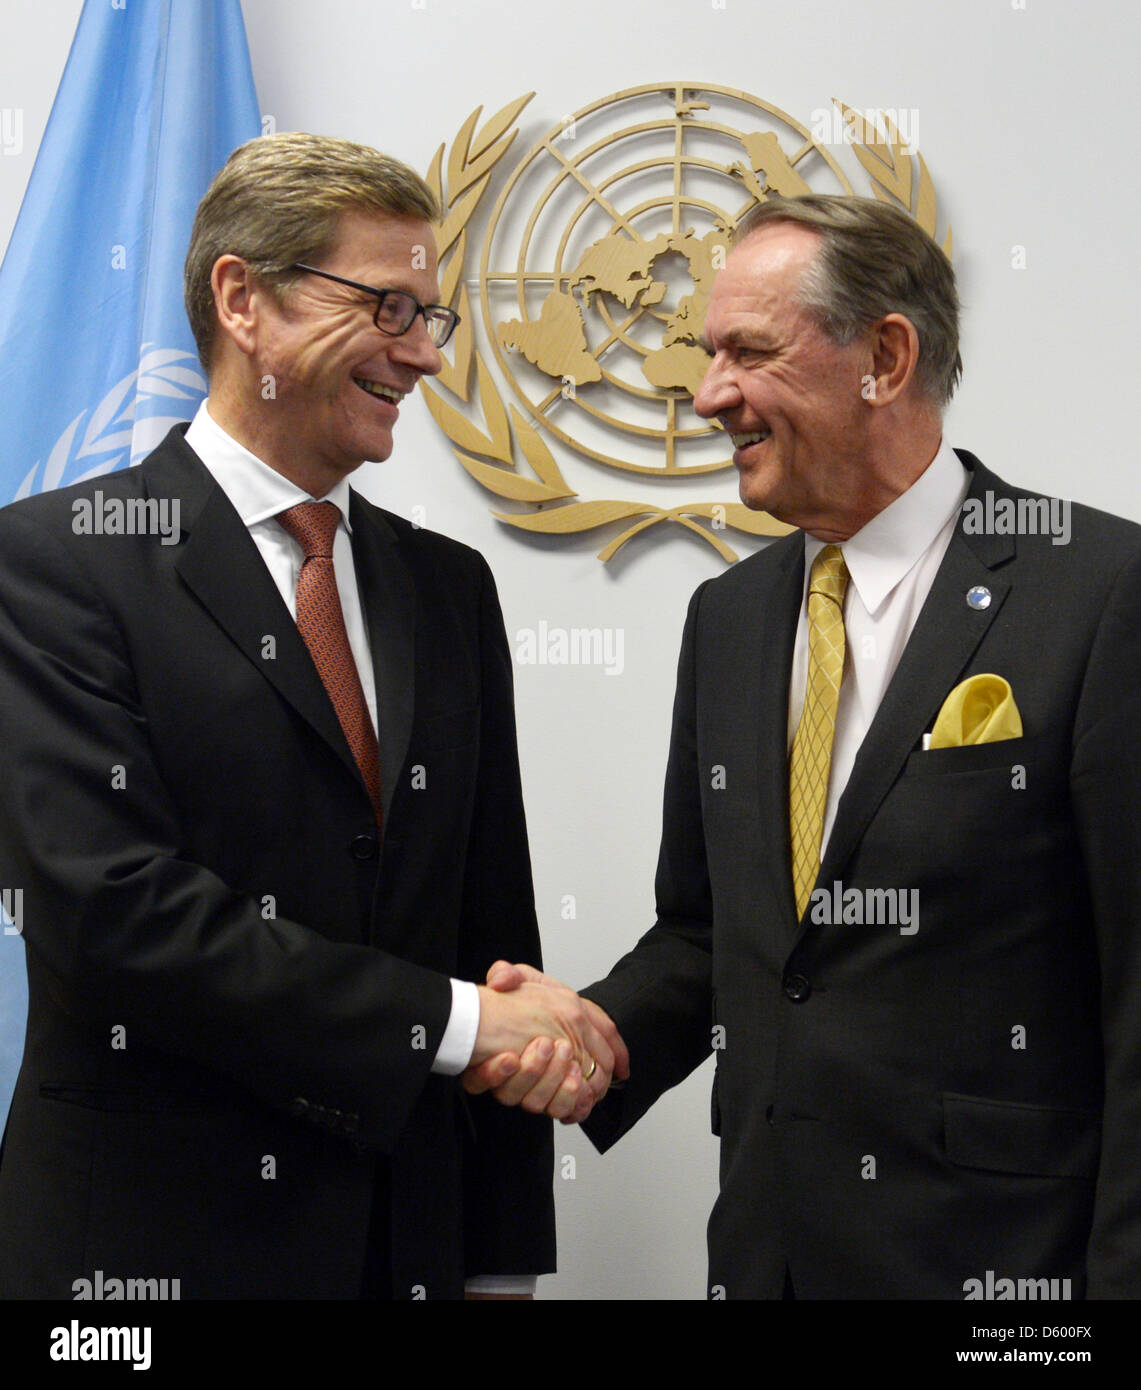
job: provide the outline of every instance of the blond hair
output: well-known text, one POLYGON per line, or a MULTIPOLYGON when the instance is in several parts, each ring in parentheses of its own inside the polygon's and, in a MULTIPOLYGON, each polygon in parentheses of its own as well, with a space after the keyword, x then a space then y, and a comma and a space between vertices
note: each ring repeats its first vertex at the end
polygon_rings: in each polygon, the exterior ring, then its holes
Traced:
POLYGON ((238 147, 215 177, 198 207, 184 269, 184 302, 201 361, 208 372, 217 329, 211 278, 214 263, 225 254, 238 255, 281 299, 295 274, 289 268, 297 262, 316 262, 331 248, 344 214, 358 210, 437 223, 441 213, 435 196, 423 179, 409 167, 369 147, 344 140, 298 132, 285 132, 256 138, 238 147))

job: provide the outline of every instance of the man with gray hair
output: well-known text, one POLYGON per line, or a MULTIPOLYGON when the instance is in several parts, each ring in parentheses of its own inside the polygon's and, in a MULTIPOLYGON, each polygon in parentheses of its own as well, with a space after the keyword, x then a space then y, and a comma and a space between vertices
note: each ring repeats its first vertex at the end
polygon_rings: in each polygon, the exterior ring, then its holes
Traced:
POLYGON ((18 503, 0 512, 0 740, 6 762, 0 838, 6 881, 21 884, 29 979, 28 1039, 0 1162, 0 1297, 69 1298, 85 1290, 170 1282, 186 1298, 524 1297, 554 1262, 550 1126, 465 1096, 456 1078, 465 1066, 542 1035, 571 1080, 541 1102, 558 1113, 626 1067, 621 1039, 599 1008, 544 984, 507 997, 475 983, 497 956, 539 957, 517 754, 509 656, 493 580, 481 555, 369 504, 347 481, 363 462, 388 459, 401 401, 440 361, 457 315, 438 300, 434 195, 413 171, 362 145, 297 133, 257 139, 235 151, 200 204, 186 264, 186 304, 209 382, 209 399, 139 467, 18 503), (180 520, 178 537, 77 532, 71 518, 95 487, 116 500, 161 499, 180 520))
MULTIPOLYGON (((697 589, 684 630, 668 767, 655 925, 588 995, 610 1012, 629 1045, 631 1076, 589 1114, 588 1135, 605 1150, 714 1050, 712 1125, 721 1138, 721 1190, 708 1227, 710 1297, 848 1299, 1141 1296, 1141 526, 1076 505, 1056 533, 1016 521, 1054 516, 943 439, 942 411, 960 375, 955 279, 943 253, 907 215, 874 200, 815 196, 767 200, 746 217, 713 290, 703 333, 712 359, 694 405, 731 434, 742 499, 799 529, 697 589)), ((466 1079, 511 1105, 554 1077, 531 1049, 508 1080, 494 1058, 466 1079)), ((500 962, 488 980, 505 991, 540 974, 500 962)), ((578 1097, 575 1116, 586 1119, 593 1097, 578 1097)))

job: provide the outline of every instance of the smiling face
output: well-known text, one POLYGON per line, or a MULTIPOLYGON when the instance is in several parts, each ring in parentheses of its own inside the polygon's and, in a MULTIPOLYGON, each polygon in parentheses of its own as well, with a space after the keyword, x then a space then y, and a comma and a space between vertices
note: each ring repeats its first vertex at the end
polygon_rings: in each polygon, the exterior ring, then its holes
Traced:
POLYGON ((742 502, 828 540, 848 538, 866 519, 874 488, 869 461, 868 433, 871 413, 860 391, 865 374, 874 371, 870 344, 860 337, 846 347, 833 342, 795 301, 800 278, 819 246, 818 234, 805 226, 773 222, 752 233, 732 252, 714 284, 703 333, 713 358, 693 405, 705 418, 717 417, 733 438, 742 502))
MULTIPOLYGON (((376 298, 316 275, 301 273, 281 305, 263 290, 259 298, 256 353, 258 376, 273 378, 273 395, 260 406, 255 453, 287 476, 323 479, 331 486, 366 460, 383 461, 390 456, 399 403, 422 376, 438 372, 443 362, 420 315, 403 336, 387 336, 374 325, 376 298)), ((422 304, 436 303, 439 293, 434 233, 429 224, 415 219, 354 212, 345 215, 331 250, 318 261, 319 268, 374 288, 406 290, 422 304)))

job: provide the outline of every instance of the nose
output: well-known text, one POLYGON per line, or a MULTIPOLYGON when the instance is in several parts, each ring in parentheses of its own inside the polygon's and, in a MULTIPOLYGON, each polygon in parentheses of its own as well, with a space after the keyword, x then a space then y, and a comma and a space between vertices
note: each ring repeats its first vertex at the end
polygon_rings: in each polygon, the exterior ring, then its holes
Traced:
POLYGON ((443 358, 430 337, 425 320, 422 315, 417 315, 407 332, 392 340, 391 356, 423 375, 436 375, 442 370, 443 358))
POLYGON ((719 352, 711 361, 694 399, 694 410, 704 418, 711 418, 738 405, 741 397, 733 374, 719 352))

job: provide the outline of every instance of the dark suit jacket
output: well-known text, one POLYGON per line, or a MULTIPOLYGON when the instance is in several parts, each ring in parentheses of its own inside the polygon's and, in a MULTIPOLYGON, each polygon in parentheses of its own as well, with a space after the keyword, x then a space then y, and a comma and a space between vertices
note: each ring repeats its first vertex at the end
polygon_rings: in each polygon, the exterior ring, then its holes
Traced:
MULTIPOLYGON (((843 793, 818 884, 918 890, 918 930, 797 920, 791 884, 787 794, 787 696, 804 561, 802 533, 790 535, 697 590, 684 631, 666 786, 656 925, 590 994, 610 1012, 630 1047, 632 1079, 594 1112, 587 1131, 605 1149, 716 1047, 712 1128, 721 1135, 720 1194, 708 1227, 713 1296, 779 1298, 786 1266, 798 1298, 962 1298, 970 1278, 1069 1279, 1071 1296, 1141 1297, 1141 527, 1075 506, 1069 545, 1044 536, 956 534, 843 793), (924 752, 920 742, 955 684, 982 671, 1008 678, 1025 727, 1021 740, 924 752), (978 584, 993 594, 985 611, 969 607, 964 595, 978 584)), ((962 453, 973 473, 971 496, 1024 496, 962 453)))
POLYGON ((375 816, 326 694, 298 631, 238 515, 176 429, 141 466, 0 511, 0 740, 4 762, 0 847, 3 884, 23 889, 30 1000, 27 1045, 0 1160, 0 1296, 69 1297, 79 1277, 180 1277, 182 1297, 357 1297, 378 1161, 392 1184, 392 1281, 396 1296, 459 1297, 464 1274, 537 1273, 554 1268, 551 1128, 484 1098, 469 1104, 456 1080, 429 1073, 450 1012, 449 974, 479 981, 494 958, 533 959, 539 952, 516 749, 510 661, 492 577, 480 555, 352 497, 353 550, 375 665, 385 832, 379 851, 375 816), (98 489, 108 496, 179 499, 182 538, 73 535, 72 503, 98 489))

